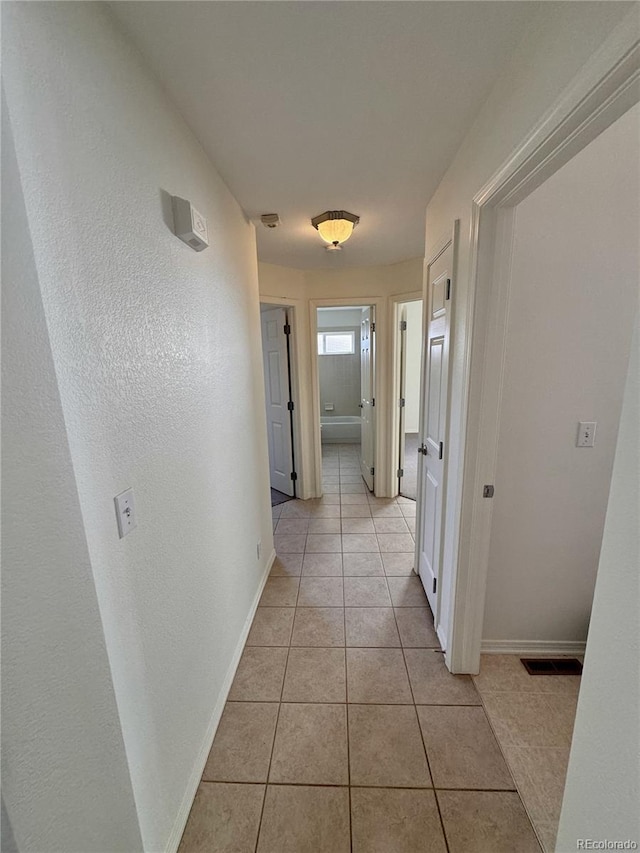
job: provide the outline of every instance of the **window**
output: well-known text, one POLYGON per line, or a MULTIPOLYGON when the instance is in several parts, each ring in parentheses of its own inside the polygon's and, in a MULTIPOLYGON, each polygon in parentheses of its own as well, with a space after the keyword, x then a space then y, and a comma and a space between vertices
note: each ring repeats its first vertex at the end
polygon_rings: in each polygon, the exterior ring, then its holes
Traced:
POLYGON ((350 355, 355 354, 355 331, 337 331, 335 332, 318 332, 318 355, 350 355))

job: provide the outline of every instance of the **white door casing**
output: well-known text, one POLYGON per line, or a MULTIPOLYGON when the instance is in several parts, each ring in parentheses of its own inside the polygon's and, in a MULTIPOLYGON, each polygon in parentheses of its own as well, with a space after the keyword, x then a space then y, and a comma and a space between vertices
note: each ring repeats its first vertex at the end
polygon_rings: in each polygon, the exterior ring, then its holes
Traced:
POLYGON ((274 308, 261 313, 263 357, 265 388, 270 477, 271 487, 292 497, 294 493, 294 483, 292 479, 293 465, 291 427, 291 416, 288 408, 289 398, 289 374, 287 354, 287 343, 284 329, 286 322, 286 313, 284 308, 274 308))
POLYGON ((374 337, 374 311, 373 307, 362 308, 362 315, 360 341, 361 369, 361 445, 360 466, 362 475, 368 488, 373 492, 374 486, 375 432, 375 422, 373 409, 375 404, 374 395, 374 360, 375 356, 374 337))
POLYGON ((426 314, 423 362, 420 429, 421 457, 418 472, 418 494, 416 536, 416 565, 437 625, 439 608, 446 481, 446 450, 449 372, 450 310, 453 273, 454 241, 452 236, 439 252, 426 266, 426 314))

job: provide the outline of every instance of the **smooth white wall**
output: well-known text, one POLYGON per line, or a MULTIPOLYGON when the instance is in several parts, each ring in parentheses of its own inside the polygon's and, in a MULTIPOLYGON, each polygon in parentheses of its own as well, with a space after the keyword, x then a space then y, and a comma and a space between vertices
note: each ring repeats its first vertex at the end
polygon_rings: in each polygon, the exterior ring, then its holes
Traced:
POLYGON ((426 228, 426 256, 444 235, 450 234, 455 220, 460 220, 458 250, 452 298, 453 320, 450 365, 450 421, 446 507, 446 524, 443 546, 443 574, 441 592, 440 631, 450 639, 454 571, 457 564, 461 513, 470 509, 470 497, 463 502, 462 486, 466 412, 466 369, 471 319, 470 311, 471 210, 473 198, 519 145, 625 14, 634 14, 625 3, 576 4, 578 3, 541 4, 538 17, 521 43, 515 47, 512 59, 505 68, 427 207, 426 228))
POLYGON ((360 308, 346 308, 342 309, 318 309, 318 318, 317 320, 318 330, 337 328, 359 327, 361 322, 362 313, 360 308))
POLYGON ((419 428, 420 410, 420 386, 422 343, 422 320, 423 304, 421 300, 406 303, 406 316, 407 320, 406 339, 405 419, 404 428, 406 433, 417 433, 419 428))
MULTIPOLYGON (((38 279, 79 506, 71 512, 83 528, 101 615, 79 613, 97 632, 101 618, 144 848, 153 852, 176 846, 218 718, 249 614, 262 582, 272 546, 254 231, 201 148, 101 3, 16 3, 3 6, 3 72, 38 279), (211 246, 198 254, 172 235, 169 194, 189 198, 208 220, 211 246), (135 489, 139 527, 124 540, 118 540, 112 497, 128 487, 135 489), (256 560, 256 542, 261 539, 263 559, 256 560)), ((5 698, 27 717, 30 696, 18 690, 5 698)), ((67 830, 81 838, 87 815, 78 807, 67 830)), ((47 728, 31 732, 34 750, 49 740, 47 728)), ((38 613, 26 602, 25 617, 34 628, 38 613)), ((32 687, 40 702, 50 701, 44 685, 32 687)), ((91 686, 91 676, 80 667, 76 677, 91 686)), ((29 810, 29 793, 20 805, 21 816, 29 810)), ((73 635, 76 620, 70 617, 65 628, 73 635)), ((54 672, 64 684, 66 670, 61 666, 54 672)), ((112 849, 111 836, 104 836, 102 849, 112 849)), ((45 767, 54 779, 58 763, 45 767)), ((63 772, 56 784, 72 784, 63 772)), ((111 833, 124 831, 111 820, 111 833)), ((66 849, 83 850, 82 842, 66 849)))
POLYGON ((612 125, 517 207, 513 241, 506 353, 483 638, 487 640, 582 641, 586 639, 601 542, 640 277, 640 107, 635 107, 612 125), (595 448, 576 448, 578 421, 598 421, 595 448))
POLYGON ((640 331, 637 323, 625 391, 588 639, 556 848, 559 853, 568 853, 577 849, 576 840, 580 838, 615 841, 631 840, 640 843, 640 766, 638 760, 640 752, 640 670, 640 633, 638 617, 640 606, 640 584, 638 570, 640 551, 638 519, 640 515, 640 331))
POLYGON ((132 853, 143 850, 132 789, 73 468, 48 335, 11 130, 3 99, 2 120, 2 485, 2 850, 56 853, 103 853, 104 849, 132 853))

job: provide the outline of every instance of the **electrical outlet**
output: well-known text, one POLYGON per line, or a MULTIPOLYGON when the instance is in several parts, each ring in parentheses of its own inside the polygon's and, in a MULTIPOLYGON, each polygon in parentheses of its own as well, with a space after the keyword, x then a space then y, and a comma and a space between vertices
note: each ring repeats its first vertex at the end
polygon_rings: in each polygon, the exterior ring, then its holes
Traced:
POLYGON ((576 444, 577 447, 593 447, 595 443, 595 437, 597 422, 579 422, 578 434, 576 444))

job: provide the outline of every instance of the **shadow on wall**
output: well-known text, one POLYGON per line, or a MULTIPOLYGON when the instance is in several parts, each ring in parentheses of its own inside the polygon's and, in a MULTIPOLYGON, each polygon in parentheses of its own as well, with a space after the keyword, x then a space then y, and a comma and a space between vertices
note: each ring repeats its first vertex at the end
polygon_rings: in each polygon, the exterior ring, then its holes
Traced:
POLYGON ((172 201, 172 195, 163 189, 159 190, 162 214, 162 218, 168 230, 173 234, 174 232, 174 223, 172 201))
POLYGON ((16 844, 11 825, 5 806, 4 799, 2 799, 1 804, 0 842, 2 853, 18 853, 18 849, 16 844))

